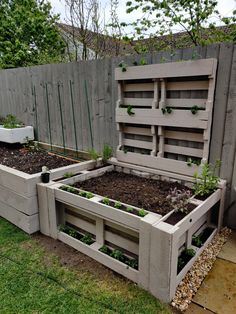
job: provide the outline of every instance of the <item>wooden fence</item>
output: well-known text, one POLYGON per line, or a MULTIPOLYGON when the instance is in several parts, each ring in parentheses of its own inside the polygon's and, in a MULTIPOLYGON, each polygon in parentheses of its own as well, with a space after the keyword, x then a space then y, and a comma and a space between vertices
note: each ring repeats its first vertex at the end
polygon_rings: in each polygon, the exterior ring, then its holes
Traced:
MULTIPOLYGON (((109 59, 63 64, 57 64, 38 66, 0 71, 0 116, 12 113, 25 123, 35 127, 36 136, 39 141, 81 150, 87 150, 93 146, 100 152, 105 142, 115 147, 118 143, 118 135, 115 122, 115 109, 117 97, 117 83, 114 78, 114 70, 122 59, 118 58, 109 59)), ((236 136, 236 114, 235 110, 236 98, 236 45, 230 44, 216 44, 210 46, 185 49, 180 49, 173 52, 163 52, 150 54, 144 56, 148 63, 151 64, 203 58, 218 58, 218 64, 210 148, 210 161, 222 159, 221 176, 228 181, 227 206, 234 206, 236 179, 236 158, 235 154, 236 136)), ((138 61, 142 56, 130 56, 123 59, 128 65, 132 65, 134 61, 138 61)), ((230 220, 236 216, 236 207, 231 213, 230 220)))

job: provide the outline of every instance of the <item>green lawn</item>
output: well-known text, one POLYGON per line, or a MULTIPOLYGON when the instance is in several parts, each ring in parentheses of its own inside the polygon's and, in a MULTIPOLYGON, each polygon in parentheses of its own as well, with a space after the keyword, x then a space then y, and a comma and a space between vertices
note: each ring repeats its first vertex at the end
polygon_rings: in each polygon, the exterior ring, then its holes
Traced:
POLYGON ((73 271, 60 265, 59 259, 56 255, 46 253, 40 244, 35 240, 4 220, 0 218, 0 314, 11 313, 71 313, 69 314, 77 313, 81 314, 86 313, 141 313, 146 314, 171 313, 170 308, 166 305, 162 304, 148 293, 138 287, 134 284, 117 276, 112 279, 112 285, 107 278, 99 280, 90 273, 81 271, 73 271))

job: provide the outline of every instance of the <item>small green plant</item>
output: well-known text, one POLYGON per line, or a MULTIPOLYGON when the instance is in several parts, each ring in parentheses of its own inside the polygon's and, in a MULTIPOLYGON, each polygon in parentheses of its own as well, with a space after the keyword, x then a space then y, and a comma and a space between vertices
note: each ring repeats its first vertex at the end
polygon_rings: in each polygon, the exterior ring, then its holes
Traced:
POLYGON ((110 251, 107 245, 103 245, 99 250, 101 252, 108 255, 110 254, 110 251))
POLYGON ((60 189, 66 191, 70 193, 77 194, 79 193, 77 189, 71 186, 67 185, 64 185, 59 188, 60 189))
POLYGON ((134 210, 132 207, 126 207, 126 211, 132 213, 134 210))
POLYGON ((137 60, 136 62, 135 60, 133 63, 134 66, 137 66, 138 64, 137 60))
POLYGON ((191 113, 194 115, 198 113, 196 112, 198 112, 200 108, 196 105, 195 105, 191 107, 191 113))
POLYGON ((148 64, 146 59, 145 58, 141 58, 139 62, 139 65, 147 65, 148 64))
POLYGON ((197 165, 198 167, 201 163, 201 161, 197 159, 188 158, 187 163, 187 164, 190 168, 192 165, 197 165))
POLYGON ((18 128, 24 126, 22 125, 24 124, 19 121, 18 120, 14 115, 8 114, 4 120, 3 121, 3 127, 6 128, 11 129, 18 128))
POLYGON ((105 197, 104 197, 102 201, 103 204, 108 205, 110 204, 110 202, 109 198, 105 197))
POLYGON ((167 114, 165 113, 171 114, 173 110, 171 107, 167 107, 165 108, 161 108, 162 114, 167 114))
POLYGON ((221 162, 220 160, 216 160, 215 164, 213 165, 206 163, 205 162, 202 166, 201 172, 200 174, 196 173, 194 174, 195 182, 193 188, 194 193, 195 195, 204 196, 210 195, 212 193, 217 189, 220 178, 215 174, 217 169, 220 168, 221 162))
POLYGON ((119 202, 116 202, 114 205, 115 208, 120 209, 122 206, 123 205, 119 202))
POLYGON ((124 61, 123 61, 119 63, 119 67, 121 68, 122 72, 126 72, 127 70, 127 66, 124 61))
POLYGON ((147 214, 147 212, 143 209, 142 209, 138 211, 138 215, 141 217, 145 217, 147 214))
POLYGON ((129 266, 135 269, 138 269, 138 260, 136 259, 129 259, 127 263, 129 266))
POLYGON ((112 156, 112 154, 113 150, 112 147, 106 144, 105 143, 102 154, 102 159, 105 164, 112 156))
POLYGON ((134 108, 130 105, 128 105, 127 110, 127 114, 130 115, 130 116, 135 114, 136 113, 132 111, 133 109, 134 108))
POLYGON ((203 245, 203 242, 199 236, 193 236, 192 239, 192 245, 193 245, 199 248, 203 245))
POLYGON ((88 152, 90 156, 91 159, 97 161, 97 160, 99 157, 99 155, 97 151, 93 148, 88 151, 88 152))
POLYGON ((69 178, 74 176, 74 173, 70 172, 66 172, 65 174, 64 172, 63 178, 69 178))
POLYGON ((86 194, 86 198, 88 199, 92 199, 90 198, 94 197, 94 194, 90 192, 87 192, 86 194))
POLYGON ((122 262, 126 259, 125 258, 124 255, 122 251, 118 250, 115 249, 115 251, 114 249, 110 255, 112 257, 122 262))
POLYGON ((93 242, 94 244, 94 242, 91 235, 89 234, 85 234, 80 240, 84 243, 88 245, 91 245, 93 242))
POLYGON ((196 253, 197 252, 193 249, 185 249, 183 252, 183 254, 189 256, 190 257, 194 257, 196 253))
POLYGON ((88 196, 87 195, 87 192, 85 191, 80 191, 79 194, 79 196, 84 197, 88 196))
POLYGON ((77 231, 76 231, 71 228, 68 229, 68 234, 72 237, 77 238, 77 233, 78 235, 77 231))
POLYGON ((30 140, 29 139, 27 136, 25 139, 25 144, 23 146, 29 150, 32 151, 40 151, 41 149, 38 142, 30 140))
POLYGON ((175 187, 174 189, 171 189, 167 197, 166 198, 169 202, 170 200, 171 205, 174 208, 175 212, 181 212, 185 214, 188 214, 189 210, 188 206, 190 197, 191 197, 191 192, 188 190, 183 190, 185 189, 179 190, 175 187))

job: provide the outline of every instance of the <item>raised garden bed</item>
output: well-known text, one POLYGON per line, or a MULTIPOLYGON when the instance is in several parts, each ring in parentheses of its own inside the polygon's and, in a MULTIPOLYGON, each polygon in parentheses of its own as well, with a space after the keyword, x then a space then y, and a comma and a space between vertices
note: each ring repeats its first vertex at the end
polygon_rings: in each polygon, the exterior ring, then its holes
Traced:
POLYGON ((44 185, 44 199, 48 199, 42 210, 50 220, 46 234, 59 239, 86 254, 141 285, 163 300, 170 301, 174 294, 175 289, 203 248, 210 240, 220 225, 223 206, 223 195, 225 187, 224 183, 204 201, 199 200, 191 196, 190 201, 191 208, 188 213, 183 215, 172 224, 170 217, 176 214, 170 202, 166 199, 170 190, 176 187, 183 190, 190 191, 193 184, 193 177, 185 178, 180 181, 178 175, 128 164, 123 164, 113 158, 108 167, 87 171, 67 179, 63 179, 63 183, 58 182, 53 185, 44 185), (89 246, 60 229, 61 225, 67 226, 84 234, 91 234, 95 242, 89 246), (196 246, 195 239, 203 234, 207 234, 200 247, 196 246), (213 209, 220 218, 215 225, 211 218, 213 209), (220 207, 216 210, 214 205, 221 201, 220 207), (204 231, 211 227, 210 234, 204 231), (143 215, 138 214, 143 211, 143 215))
MULTIPOLYGON (((30 150, 20 145, 11 145, 0 143, 0 216, 11 222, 29 234, 33 233, 39 230, 39 210, 36 184, 41 181, 41 172, 42 166, 47 166, 50 170, 51 179, 57 178, 64 175, 67 172, 79 172, 84 169, 82 163, 66 159, 59 156, 51 155, 45 151, 36 149, 30 150)), ((87 162, 93 167, 94 165, 94 161, 87 162)))

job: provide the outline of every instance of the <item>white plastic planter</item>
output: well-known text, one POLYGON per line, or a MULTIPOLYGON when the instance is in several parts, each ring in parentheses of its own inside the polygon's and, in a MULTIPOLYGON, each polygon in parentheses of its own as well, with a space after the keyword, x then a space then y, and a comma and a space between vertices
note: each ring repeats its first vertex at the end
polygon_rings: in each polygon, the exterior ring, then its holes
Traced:
POLYGON ((12 129, 4 128, 3 125, 0 125, 0 142, 11 143, 9 144, 16 143, 22 143, 22 144, 27 142, 27 140, 34 140, 34 135, 33 128, 32 126, 28 126, 17 128, 12 129))

